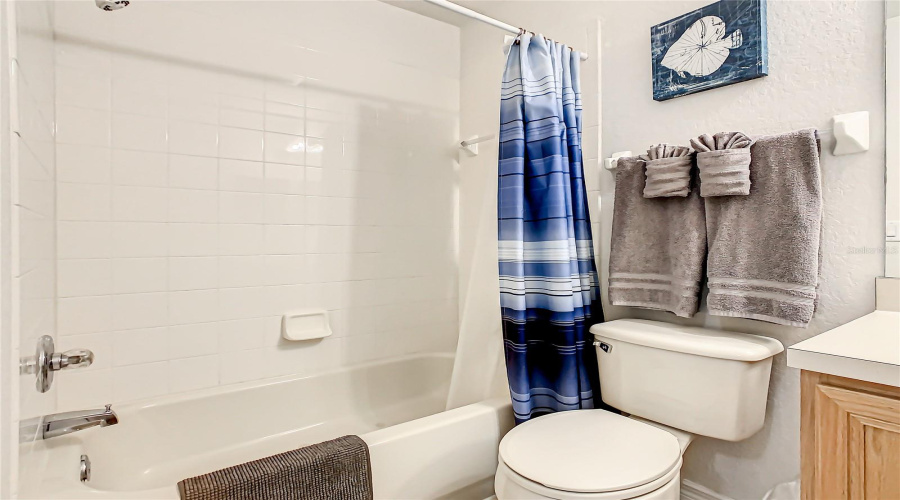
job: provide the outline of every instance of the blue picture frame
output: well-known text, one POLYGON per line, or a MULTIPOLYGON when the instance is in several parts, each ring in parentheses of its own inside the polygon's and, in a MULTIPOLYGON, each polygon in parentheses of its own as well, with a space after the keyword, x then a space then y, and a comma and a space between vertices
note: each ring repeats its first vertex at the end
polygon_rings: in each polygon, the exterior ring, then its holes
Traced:
POLYGON ((655 26, 651 27, 651 51, 654 100, 662 101, 768 75, 767 29, 766 22, 766 0, 721 0, 655 26))

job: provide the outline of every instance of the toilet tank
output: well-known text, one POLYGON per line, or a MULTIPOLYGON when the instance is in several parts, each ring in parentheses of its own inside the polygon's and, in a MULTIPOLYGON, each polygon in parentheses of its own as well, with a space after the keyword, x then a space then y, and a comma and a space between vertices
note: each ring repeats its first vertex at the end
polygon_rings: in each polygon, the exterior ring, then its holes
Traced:
POLYGON ((595 338, 603 402, 622 411, 695 434, 731 441, 745 440, 763 427, 772 357, 784 350, 781 343, 774 339, 754 335, 683 326, 647 320, 623 319, 594 325, 591 330, 595 338))

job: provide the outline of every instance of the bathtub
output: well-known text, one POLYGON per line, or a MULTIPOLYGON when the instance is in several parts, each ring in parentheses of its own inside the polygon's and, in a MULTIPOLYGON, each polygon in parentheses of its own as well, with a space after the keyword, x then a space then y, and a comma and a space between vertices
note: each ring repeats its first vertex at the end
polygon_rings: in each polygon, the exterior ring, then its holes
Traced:
POLYGON ((491 400, 443 412, 453 363, 452 355, 431 354, 402 357, 308 376, 286 377, 222 387, 113 407, 119 416, 119 425, 91 429, 26 445, 21 456, 20 498, 53 499, 179 499, 176 486, 178 480, 348 434, 359 434, 369 446, 372 464, 374 496, 382 499, 421 498, 485 498, 491 495, 499 441, 513 425, 511 408, 507 399, 491 400), (79 482, 80 455, 87 454, 92 462, 92 478, 88 483, 79 482))

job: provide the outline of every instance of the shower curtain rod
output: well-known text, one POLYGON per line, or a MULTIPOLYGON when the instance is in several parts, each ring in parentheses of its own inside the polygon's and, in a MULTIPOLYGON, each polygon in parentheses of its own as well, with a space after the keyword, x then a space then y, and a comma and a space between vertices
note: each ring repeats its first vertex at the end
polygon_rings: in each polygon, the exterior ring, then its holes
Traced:
MULTIPOLYGON (((454 12, 504 30, 514 34, 518 34, 525 30, 490 17, 446 0, 424 0, 425 2, 454 12)), ((588 59, 588 55, 582 52, 579 57, 583 61, 588 59)))

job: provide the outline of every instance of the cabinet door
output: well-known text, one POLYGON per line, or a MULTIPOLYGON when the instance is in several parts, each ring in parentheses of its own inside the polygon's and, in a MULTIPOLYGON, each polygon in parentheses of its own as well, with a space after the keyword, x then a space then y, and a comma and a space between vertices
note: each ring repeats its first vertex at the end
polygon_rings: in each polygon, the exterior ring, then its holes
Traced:
POLYGON ((801 430, 803 445, 803 498, 808 499, 863 499, 878 500, 900 499, 900 393, 891 387, 803 372, 803 425, 801 430))

